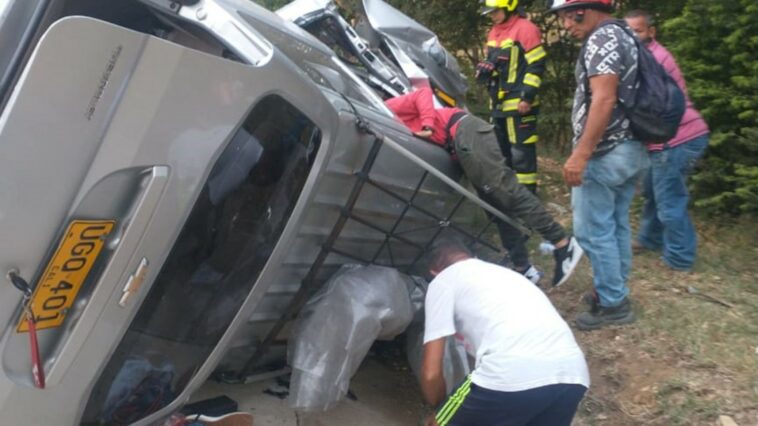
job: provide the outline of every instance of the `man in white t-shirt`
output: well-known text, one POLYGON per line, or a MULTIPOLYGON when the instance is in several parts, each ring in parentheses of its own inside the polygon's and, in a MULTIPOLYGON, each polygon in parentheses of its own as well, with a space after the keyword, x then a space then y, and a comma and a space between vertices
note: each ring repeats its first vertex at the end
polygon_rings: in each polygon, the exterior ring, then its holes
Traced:
POLYGON ((542 291, 523 276, 509 269, 473 258, 466 247, 453 239, 437 242, 428 256, 430 273, 434 276, 426 296, 424 350, 421 372, 421 388, 427 403, 438 408, 436 415, 427 419, 426 425, 453 426, 510 426, 514 425, 545 426, 570 425, 579 403, 589 385, 589 374, 583 354, 568 326, 542 291), (469 378, 448 396, 444 405, 440 405, 446 397, 443 364, 446 336, 460 335, 477 364, 469 378))

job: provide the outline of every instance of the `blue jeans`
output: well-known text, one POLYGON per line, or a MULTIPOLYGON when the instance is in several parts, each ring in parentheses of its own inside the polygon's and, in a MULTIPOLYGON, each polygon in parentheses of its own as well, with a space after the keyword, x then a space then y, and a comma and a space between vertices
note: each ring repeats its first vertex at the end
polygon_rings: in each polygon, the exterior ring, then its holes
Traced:
POLYGON ((697 241, 696 233, 688 212, 689 194, 687 187, 687 178, 708 146, 709 135, 704 135, 672 148, 657 152, 650 153, 651 167, 646 176, 643 186, 644 197, 646 198, 638 241, 648 249, 663 249, 663 259, 671 268, 685 270, 691 269, 695 261, 697 241))
POLYGON ((631 231, 629 221, 629 211, 635 188, 636 181, 649 165, 648 155, 645 147, 639 141, 629 140, 619 145, 605 155, 590 160, 584 172, 582 185, 573 189, 572 194, 573 218, 575 235, 580 245, 586 252, 592 265, 594 286, 602 306, 609 307, 618 306, 627 296, 629 292, 627 282, 631 268, 631 231))

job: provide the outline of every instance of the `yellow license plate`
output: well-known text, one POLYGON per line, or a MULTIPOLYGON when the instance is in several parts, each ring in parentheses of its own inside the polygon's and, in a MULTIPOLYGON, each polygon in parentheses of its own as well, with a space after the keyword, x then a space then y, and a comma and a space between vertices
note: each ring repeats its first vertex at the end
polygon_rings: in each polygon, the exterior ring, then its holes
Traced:
MULTIPOLYGON (((108 220, 74 220, 69 225, 53 256, 36 286, 31 301, 31 308, 36 321, 37 330, 59 327, 63 322, 67 312, 73 304, 81 288, 93 266, 105 243, 107 235, 112 231, 116 221, 108 220)), ((28 332, 28 325, 24 315, 22 315, 17 329, 19 333, 28 332)))

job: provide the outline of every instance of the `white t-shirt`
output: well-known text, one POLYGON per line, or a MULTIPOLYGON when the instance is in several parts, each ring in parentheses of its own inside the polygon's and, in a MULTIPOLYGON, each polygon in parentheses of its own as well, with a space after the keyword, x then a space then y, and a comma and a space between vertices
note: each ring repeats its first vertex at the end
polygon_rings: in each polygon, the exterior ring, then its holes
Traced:
POLYGON ((447 267, 431 283, 427 293, 424 343, 458 333, 463 336, 471 356, 475 357, 476 365, 471 377, 473 383, 486 389, 509 392, 526 390, 553 384, 578 384, 589 387, 589 373, 585 359, 569 327, 557 312, 543 292, 522 275, 503 267, 476 259, 467 259, 447 267))

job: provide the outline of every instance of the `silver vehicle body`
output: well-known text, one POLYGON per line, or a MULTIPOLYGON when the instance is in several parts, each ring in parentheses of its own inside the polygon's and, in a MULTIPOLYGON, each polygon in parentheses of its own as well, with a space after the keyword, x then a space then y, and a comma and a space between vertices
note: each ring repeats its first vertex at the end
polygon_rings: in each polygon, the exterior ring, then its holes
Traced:
POLYGON ((0 341, 0 423, 38 425, 155 423, 178 409, 218 366, 240 368, 233 353, 259 354, 245 369, 248 373, 276 362, 280 355, 265 350, 289 318, 285 315, 311 284, 321 282, 346 261, 390 265, 410 271, 424 249, 443 228, 468 229, 477 203, 500 215, 454 183, 461 174, 444 150, 414 138, 387 110, 377 95, 339 61, 331 50, 303 30, 246 0, 205 0, 180 3, 163 0, 111 0, 105 8, 97 0, 19 1, 1 5, 0 35, 20 41, 0 52, 6 86, 0 118, 0 320, 4 327, 0 341), (57 273, 54 259, 74 260, 66 251, 76 223, 107 220, 113 228, 101 238, 102 251, 91 259, 80 290, 72 293, 69 285, 43 289, 57 273), (47 382, 45 390, 34 387, 28 332, 21 332, 24 296, 3 277, 12 270, 35 286, 36 318, 50 311, 61 323, 38 330, 40 351, 47 382), (25 17, 26 26, 10 20, 25 17))

